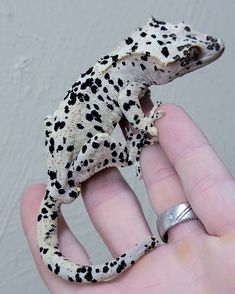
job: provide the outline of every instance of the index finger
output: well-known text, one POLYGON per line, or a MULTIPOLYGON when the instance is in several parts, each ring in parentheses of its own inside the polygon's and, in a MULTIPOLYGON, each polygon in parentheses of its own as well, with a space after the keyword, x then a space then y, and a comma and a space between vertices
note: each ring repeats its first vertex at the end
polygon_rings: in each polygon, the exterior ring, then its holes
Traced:
POLYGON ((230 230, 235 228, 235 181, 231 174, 220 159, 202 132, 182 109, 174 105, 164 104, 163 108, 166 112, 166 117, 157 121, 156 124, 159 130, 159 137, 160 143, 164 151, 175 168, 181 180, 187 197, 194 211, 205 227, 208 233, 212 235, 220 235, 224 234, 230 230))

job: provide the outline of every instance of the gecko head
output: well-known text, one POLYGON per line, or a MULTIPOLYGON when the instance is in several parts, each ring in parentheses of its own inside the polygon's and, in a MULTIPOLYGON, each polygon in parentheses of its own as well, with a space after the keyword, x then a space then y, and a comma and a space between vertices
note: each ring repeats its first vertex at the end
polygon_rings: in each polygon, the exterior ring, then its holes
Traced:
POLYGON ((152 17, 148 22, 149 23, 140 30, 145 32, 151 39, 152 36, 150 51, 156 58, 158 65, 160 64, 162 70, 164 70, 165 75, 161 80, 161 84, 169 82, 178 77, 202 67, 212 62, 221 56, 224 50, 224 45, 221 39, 202 33, 197 32, 183 22, 175 25, 161 21, 159 21, 152 17))

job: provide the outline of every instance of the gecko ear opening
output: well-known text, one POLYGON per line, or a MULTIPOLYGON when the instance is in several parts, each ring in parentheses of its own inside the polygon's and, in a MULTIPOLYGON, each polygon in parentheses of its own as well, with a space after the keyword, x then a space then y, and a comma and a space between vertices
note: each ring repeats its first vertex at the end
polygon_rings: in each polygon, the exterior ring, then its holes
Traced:
POLYGON ((198 46, 194 46, 192 47, 188 50, 187 57, 189 61, 195 61, 199 60, 202 54, 202 51, 200 47, 198 46))

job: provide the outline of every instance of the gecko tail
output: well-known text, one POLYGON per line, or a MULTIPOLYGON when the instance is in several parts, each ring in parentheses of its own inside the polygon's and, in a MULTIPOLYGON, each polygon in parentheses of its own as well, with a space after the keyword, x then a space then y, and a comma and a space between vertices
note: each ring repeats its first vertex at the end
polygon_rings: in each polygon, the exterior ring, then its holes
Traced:
POLYGON ((158 245, 158 240, 154 237, 150 237, 144 241, 135 245, 134 247, 130 249, 125 253, 110 261, 99 265, 82 265, 74 263, 62 255, 58 241, 58 233, 57 229, 58 225, 58 218, 60 211, 61 203, 50 196, 49 190, 46 190, 46 194, 41 204, 40 211, 38 218, 38 223, 37 230, 39 247, 41 256, 48 269, 57 275, 72 282, 91 283, 110 280, 130 267, 139 259, 158 245))

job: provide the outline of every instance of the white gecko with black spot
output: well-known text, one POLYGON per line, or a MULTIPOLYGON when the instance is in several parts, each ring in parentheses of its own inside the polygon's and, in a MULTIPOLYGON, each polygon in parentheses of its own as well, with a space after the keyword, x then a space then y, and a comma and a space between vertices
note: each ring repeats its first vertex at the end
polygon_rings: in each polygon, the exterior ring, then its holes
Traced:
POLYGON ((147 118, 142 111, 139 100, 145 95, 150 95, 149 86, 165 84, 185 74, 205 66, 218 58, 224 50, 224 46, 221 40, 208 35, 192 31, 190 26, 180 23, 176 25, 157 20, 152 17, 146 24, 124 40, 112 53, 103 57, 93 66, 80 76, 52 116, 47 116, 45 120, 46 130, 46 147, 48 155, 48 172, 49 180, 45 196, 42 202, 38 218, 38 239, 41 256, 49 269, 54 273, 72 282, 91 283, 110 280, 128 268, 158 244, 158 240, 152 236, 115 259, 100 265, 85 265, 75 264, 62 255, 58 242, 57 229, 58 217, 62 203, 71 203, 80 193, 79 188, 81 183, 87 180, 95 173, 107 167, 123 167, 135 164, 140 173, 139 158, 140 152, 143 147, 157 142, 157 129, 154 125, 154 121, 162 116, 162 112, 157 110, 160 103, 155 105, 147 118), (125 146, 113 139, 111 133, 123 115, 137 132, 133 133, 129 130, 127 134, 127 141, 125 146))

